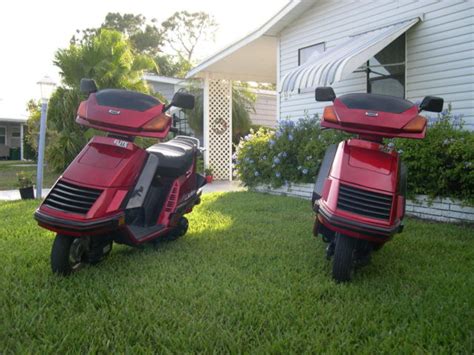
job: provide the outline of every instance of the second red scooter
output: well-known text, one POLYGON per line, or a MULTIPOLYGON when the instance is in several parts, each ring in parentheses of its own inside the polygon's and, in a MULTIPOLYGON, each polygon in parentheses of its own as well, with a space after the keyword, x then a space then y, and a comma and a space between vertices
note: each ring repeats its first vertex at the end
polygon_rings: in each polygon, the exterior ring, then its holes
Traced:
POLYGON ((343 95, 337 98, 331 87, 316 88, 316 101, 332 101, 333 105, 325 107, 321 123, 322 127, 336 129, 356 134, 356 137, 331 146, 327 149, 317 177, 312 198, 313 208, 316 214, 313 232, 315 236, 320 235, 327 244, 326 256, 333 259, 332 277, 339 282, 349 281, 352 277, 355 267, 367 264, 373 250, 378 250, 397 233, 403 232, 403 219, 405 215, 405 205, 407 181, 407 170, 394 146, 383 144, 383 138, 401 138, 424 139, 427 127, 427 119, 419 114, 422 110, 436 112, 441 112, 443 107, 443 99, 435 97, 425 97, 420 106, 400 98, 382 95, 359 93, 343 95))

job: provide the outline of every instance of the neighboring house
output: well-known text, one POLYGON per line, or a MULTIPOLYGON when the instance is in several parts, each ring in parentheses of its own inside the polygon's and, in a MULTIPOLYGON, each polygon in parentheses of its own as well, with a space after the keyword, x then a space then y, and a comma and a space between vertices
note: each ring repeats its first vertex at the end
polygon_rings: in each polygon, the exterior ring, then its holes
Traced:
POLYGON ((258 89, 252 89, 256 96, 255 107, 255 111, 250 111, 250 117, 252 124, 257 125, 268 127, 275 128, 277 124, 277 94, 275 91, 258 89))
POLYGON ((0 159, 6 159, 23 160, 23 141, 24 125, 26 125, 27 118, 22 118, 0 117, 0 159))
POLYGON ((231 178, 231 155, 230 134, 228 130, 219 136, 211 129, 217 120, 221 126, 231 118, 229 88, 233 80, 263 82, 276 84, 279 89, 276 117, 293 119, 322 112, 323 104, 315 102, 314 89, 319 86, 333 86, 337 95, 352 92, 368 92, 394 95, 417 101, 430 94, 443 97, 446 103, 452 103, 453 113, 462 115, 468 129, 474 130, 474 1, 322 1, 296 0, 291 2, 261 27, 249 35, 210 57, 189 72, 187 77, 202 78, 204 83, 205 131, 205 143, 209 148, 205 158, 206 165, 211 163, 221 178, 231 178))
MULTIPOLYGON (((275 128, 277 122, 276 117, 276 92, 270 90, 254 89, 250 89, 256 96, 256 100, 254 108, 256 110, 249 110, 250 117, 252 124, 275 128)), ((175 92, 182 88, 186 88, 187 82, 186 80, 177 78, 162 76, 150 74, 145 74, 144 78, 150 86, 153 92, 157 92, 164 96, 170 102, 175 92)))
POLYGON ((147 74, 142 78, 147 81, 153 92, 157 92, 164 96, 170 102, 175 92, 182 88, 186 86, 186 81, 182 79, 170 77, 155 75, 151 74, 147 74))

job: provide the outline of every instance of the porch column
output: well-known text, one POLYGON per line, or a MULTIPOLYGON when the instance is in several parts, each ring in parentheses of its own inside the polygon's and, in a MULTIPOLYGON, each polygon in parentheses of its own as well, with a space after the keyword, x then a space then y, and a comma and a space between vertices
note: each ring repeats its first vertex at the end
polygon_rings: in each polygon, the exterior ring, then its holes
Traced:
POLYGON ((20 160, 23 161, 24 159, 24 127, 23 123, 20 123, 20 160))
POLYGON ((207 75, 204 81, 203 110, 204 114, 203 120, 204 144, 207 149, 204 158, 205 166, 212 168, 215 179, 220 180, 232 180, 232 81, 211 79, 207 75))

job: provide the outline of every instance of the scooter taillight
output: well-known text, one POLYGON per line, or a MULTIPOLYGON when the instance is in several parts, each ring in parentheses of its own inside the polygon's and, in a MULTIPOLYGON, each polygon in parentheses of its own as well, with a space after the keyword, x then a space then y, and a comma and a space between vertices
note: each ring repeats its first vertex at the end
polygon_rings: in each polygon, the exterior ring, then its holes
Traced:
POLYGON ((160 114, 159 116, 155 117, 146 124, 143 126, 142 130, 146 131, 159 132, 164 131, 169 124, 170 120, 170 117, 165 114, 160 114))
POLYGON ((403 131, 414 133, 418 133, 423 131, 427 123, 427 122, 426 118, 420 115, 418 115, 413 119, 406 125, 403 127, 403 131))
POLYGON ((333 123, 338 123, 337 117, 333 106, 326 106, 324 109, 323 116, 323 120, 333 123))

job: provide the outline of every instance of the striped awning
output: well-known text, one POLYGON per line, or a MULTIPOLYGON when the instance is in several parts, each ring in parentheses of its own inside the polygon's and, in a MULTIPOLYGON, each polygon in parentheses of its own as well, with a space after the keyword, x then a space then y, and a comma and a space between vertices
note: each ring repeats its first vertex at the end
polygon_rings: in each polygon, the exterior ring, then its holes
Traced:
POLYGON ((418 22, 421 18, 417 17, 412 19, 390 25, 370 31, 358 34, 350 37, 341 44, 334 47, 323 53, 315 53, 307 62, 295 69, 289 72, 284 76, 279 85, 279 91, 287 93, 293 92, 300 89, 313 88, 330 85, 345 78, 349 75, 418 22))

